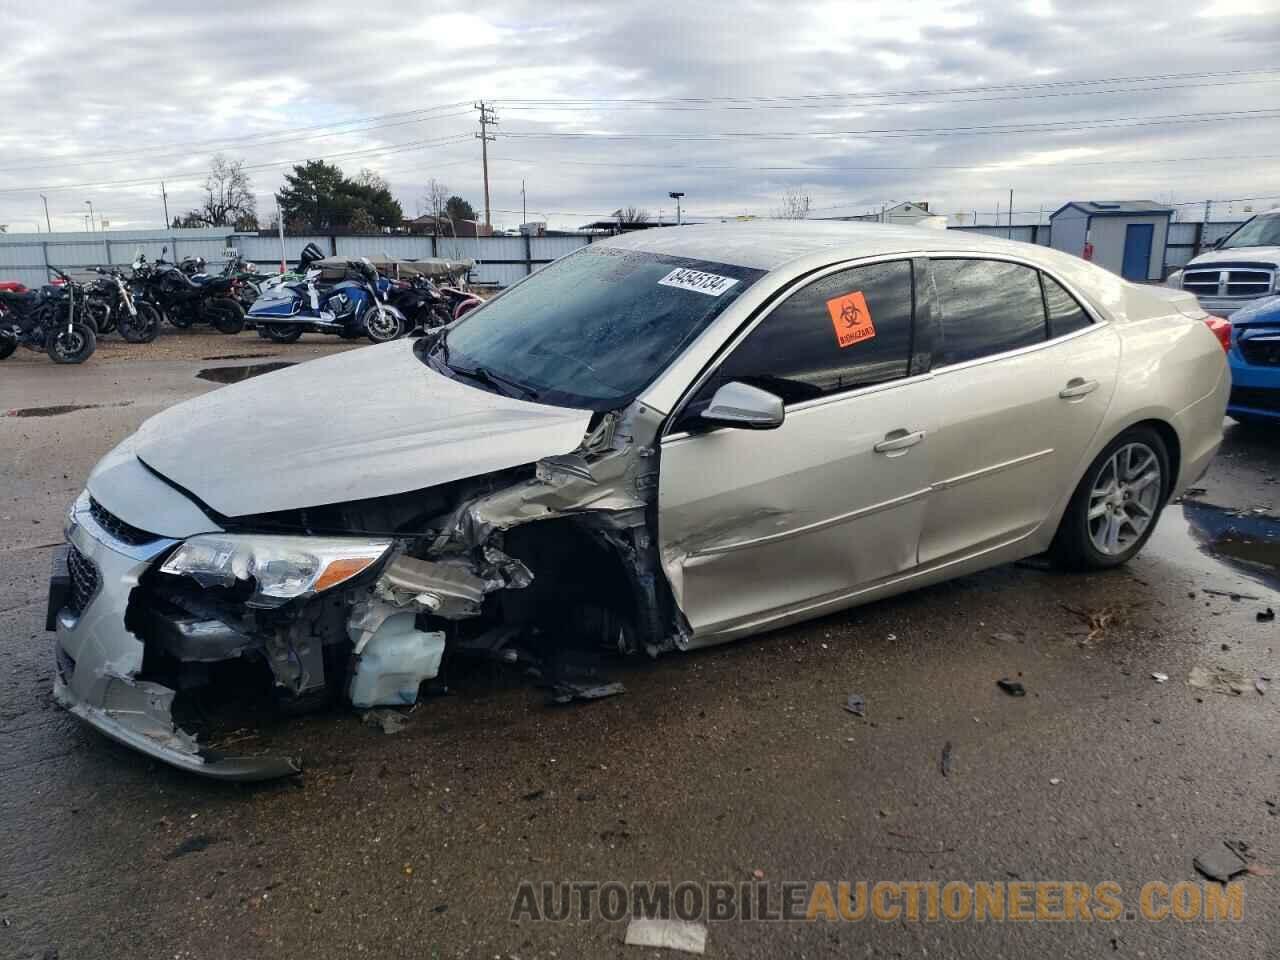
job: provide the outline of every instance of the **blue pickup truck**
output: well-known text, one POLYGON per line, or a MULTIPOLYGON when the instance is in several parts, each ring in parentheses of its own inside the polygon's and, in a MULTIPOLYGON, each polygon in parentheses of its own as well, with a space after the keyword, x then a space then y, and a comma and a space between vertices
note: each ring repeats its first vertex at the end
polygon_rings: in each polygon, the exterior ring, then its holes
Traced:
POLYGON ((1227 413, 1240 422, 1280 426, 1280 295, 1257 300, 1238 310, 1231 316, 1231 348, 1228 354, 1232 377, 1232 386, 1227 413))

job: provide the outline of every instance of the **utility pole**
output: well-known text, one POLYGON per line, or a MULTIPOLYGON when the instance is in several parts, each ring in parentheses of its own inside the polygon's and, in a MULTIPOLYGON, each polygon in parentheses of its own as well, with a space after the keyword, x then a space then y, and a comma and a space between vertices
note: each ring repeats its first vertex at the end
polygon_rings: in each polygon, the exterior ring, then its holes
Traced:
POLYGON ((46 219, 47 232, 52 233, 50 218, 49 215, 47 198, 44 194, 40 194, 42 200, 44 204, 44 208, 46 219))
POLYGON ((481 140, 484 190, 485 226, 491 231, 489 176, 487 160, 487 143, 495 141, 496 137, 489 134, 487 129, 491 125, 497 125, 498 120, 491 107, 482 100, 474 105, 476 109, 480 111, 480 131, 476 136, 481 140))
POLYGON ((171 222, 169 218, 167 203, 167 193, 163 179, 161 182, 162 198, 165 218, 164 225, 165 229, 169 229, 171 222))
POLYGON ((521 186, 522 206, 522 225, 528 223, 527 210, 527 201, 525 179, 522 178, 521 186))
POLYGON ((1008 225, 1007 238, 1012 240, 1012 230, 1013 226, 1012 222, 1013 212, 1013 189, 1011 188, 1009 192, 1008 225))

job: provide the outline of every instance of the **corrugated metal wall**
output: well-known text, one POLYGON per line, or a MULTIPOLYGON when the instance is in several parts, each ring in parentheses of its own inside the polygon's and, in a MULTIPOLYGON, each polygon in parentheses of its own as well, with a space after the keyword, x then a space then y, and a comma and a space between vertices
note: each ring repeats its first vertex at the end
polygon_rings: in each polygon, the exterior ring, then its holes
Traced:
MULTIPOLYGON (((64 268, 111 264, 128 265, 139 250, 154 261, 165 247, 170 261, 189 256, 203 256, 213 271, 221 268, 228 245, 238 249, 241 256, 268 270, 278 269, 281 250, 277 237, 236 234, 222 227, 191 230, 111 231, 104 233, 0 234, 0 280, 17 280, 34 287, 49 282, 45 263, 64 268)), ((425 236, 314 236, 286 236, 285 252, 292 265, 307 242, 315 242, 326 254, 407 258, 439 257, 476 260, 471 282, 505 287, 540 267, 590 242, 586 235, 542 237, 436 238, 425 236)), ((1171 225, 1165 259, 1168 271, 1176 269, 1240 224, 1233 222, 1177 223, 1171 225)), ((1050 246, 1050 227, 1013 226, 1011 239, 1050 246)), ((1000 237, 1011 235, 1007 226, 959 226, 951 229, 1000 237)))

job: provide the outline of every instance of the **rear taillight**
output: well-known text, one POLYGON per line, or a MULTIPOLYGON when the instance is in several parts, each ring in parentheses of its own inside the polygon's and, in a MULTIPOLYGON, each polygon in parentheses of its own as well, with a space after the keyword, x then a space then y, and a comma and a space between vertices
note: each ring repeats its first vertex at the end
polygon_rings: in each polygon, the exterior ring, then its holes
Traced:
POLYGON ((1207 316, 1205 321, 1210 330, 1218 340, 1222 346, 1224 350, 1229 352, 1231 346, 1232 324, 1226 319, 1214 316, 1207 316))

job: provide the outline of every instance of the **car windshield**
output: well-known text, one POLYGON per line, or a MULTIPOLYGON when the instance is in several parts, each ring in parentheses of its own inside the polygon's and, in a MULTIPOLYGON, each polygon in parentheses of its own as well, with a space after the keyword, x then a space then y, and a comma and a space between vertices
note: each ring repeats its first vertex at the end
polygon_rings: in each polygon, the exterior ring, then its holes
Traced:
POLYGON ((1280 246, 1280 215, 1257 216, 1243 224, 1223 242, 1220 249, 1263 246, 1280 246))
POLYGON ((732 265, 602 247, 589 247, 551 264, 457 323, 431 354, 436 366, 492 389, 547 403, 596 410, 615 409, 630 402, 719 314, 764 273, 732 265))

